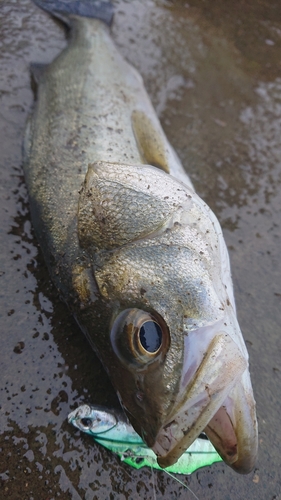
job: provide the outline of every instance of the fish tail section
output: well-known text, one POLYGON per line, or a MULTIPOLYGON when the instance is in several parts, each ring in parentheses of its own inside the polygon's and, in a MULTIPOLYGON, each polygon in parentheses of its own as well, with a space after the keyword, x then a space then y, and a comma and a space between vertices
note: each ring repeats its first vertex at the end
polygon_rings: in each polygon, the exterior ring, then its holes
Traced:
POLYGON ((71 25, 71 16, 76 16, 94 18, 101 20, 110 26, 112 22, 114 11, 113 5, 109 1, 103 0, 39 0, 33 0, 36 5, 42 9, 48 12, 53 16, 58 18, 68 25, 71 25))

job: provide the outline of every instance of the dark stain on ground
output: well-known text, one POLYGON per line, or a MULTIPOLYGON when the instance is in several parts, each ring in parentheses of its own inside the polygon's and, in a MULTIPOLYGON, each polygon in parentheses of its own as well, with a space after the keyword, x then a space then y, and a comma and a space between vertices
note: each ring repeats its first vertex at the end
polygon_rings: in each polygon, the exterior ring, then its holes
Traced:
MULTIPOLYGON (((239 476, 221 463, 200 470, 183 480, 201 500, 281 500, 280 452, 281 350, 281 268, 280 264, 281 160, 281 57, 281 7, 278 1, 239 0, 203 1, 133 1, 118 0, 112 34, 124 56, 139 69, 168 136, 181 158, 199 193, 214 210, 222 223, 231 259, 239 319, 249 352, 251 373, 256 398, 259 424, 259 457, 254 471, 247 476, 239 476)), ((117 398, 100 364, 51 283, 31 226, 27 197, 21 166, 21 147, 26 119, 33 104, 29 68, 31 62, 48 63, 65 46, 65 36, 61 27, 27 0, 2 2, 0 11, 1 21, 0 85, 1 97, 0 130, 1 138, 0 181, 1 239, 0 266, 1 322, 0 381, 0 497, 23 500, 80 499, 174 499, 193 498, 190 492, 163 472, 153 472, 147 468, 137 471, 123 464, 113 455, 67 424, 67 413, 77 405, 87 402, 116 406, 117 398)))

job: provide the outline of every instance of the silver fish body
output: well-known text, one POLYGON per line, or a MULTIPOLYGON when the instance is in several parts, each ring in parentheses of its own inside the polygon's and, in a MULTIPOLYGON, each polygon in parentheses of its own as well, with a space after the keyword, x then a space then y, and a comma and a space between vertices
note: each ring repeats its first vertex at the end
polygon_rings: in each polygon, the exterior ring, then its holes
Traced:
MULTIPOLYGON (((121 56, 111 39, 108 28, 102 21, 64 12, 71 29, 71 38, 67 48, 45 69, 40 79, 34 112, 28 123, 25 144, 24 167, 34 226, 53 280, 103 363, 131 422, 136 430, 157 455, 159 464, 165 467, 175 462, 204 429, 224 461, 241 473, 252 470, 257 450, 257 428, 254 401, 248 369, 248 355, 236 317, 228 254, 219 224, 214 214, 197 195, 176 154, 167 140, 145 90, 140 75, 121 56)), ((41 6, 50 5, 50 11, 57 2, 42 2, 41 6)))

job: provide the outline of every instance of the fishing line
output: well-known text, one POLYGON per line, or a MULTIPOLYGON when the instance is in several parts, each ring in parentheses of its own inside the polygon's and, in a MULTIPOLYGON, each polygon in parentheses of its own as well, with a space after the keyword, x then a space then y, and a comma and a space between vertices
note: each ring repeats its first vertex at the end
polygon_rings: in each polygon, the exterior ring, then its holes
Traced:
POLYGON ((154 500, 157 500, 156 495, 156 489, 155 482, 154 473, 152 465, 149 467, 151 468, 152 478, 153 490, 153 494, 154 500))
POLYGON ((199 499, 193 491, 184 483, 179 479, 176 477, 171 473, 164 469, 163 470, 163 471, 175 480, 181 484, 185 488, 198 500, 199 500, 199 499))
MULTIPOLYGON (((184 483, 179 479, 171 473, 169 472, 165 469, 160 469, 173 479, 179 483, 193 495, 196 499, 196 500, 200 500, 199 499, 195 493, 189 487, 189 486, 184 483)), ((152 475, 153 491, 154 500, 158 500, 156 498, 156 490, 154 478, 154 472, 153 467, 154 466, 150 465, 152 475)))

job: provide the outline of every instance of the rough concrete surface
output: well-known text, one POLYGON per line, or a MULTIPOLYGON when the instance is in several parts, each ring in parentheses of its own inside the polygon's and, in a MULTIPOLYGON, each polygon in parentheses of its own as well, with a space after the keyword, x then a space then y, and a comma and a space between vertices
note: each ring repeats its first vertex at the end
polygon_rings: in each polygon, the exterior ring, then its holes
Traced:
MULTIPOLYGON (((200 500, 281 500, 280 412, 281 388, 281 280, 280 239, 281 192, 281 4, 276 0, 217 0, 163 1, 117 0, 113 36, 122 53, 140 72, 168 137, 178 153, 198 192, 212 208, 221 222, 230 254, 239 320, 249 350, 251 375, 256 399, 259 425, 259 457, 254 471, 246 476, 240 476, 221 463, 200 470, 188 477, 180 477, 200 500)), ((52 285, 33 233, 22 169, 21 148, 26 120, 33 104, 29 67, 32 62, 49 63, 66 44, 64 29, 28 0, 9 0, 1 4, 0 124, 1 144, 0 171, 1 249, 0 253, 1 335, 0 364, 0 497, 18 500, 84 499, 88 500, 159 499, 193 499, 192 493, 163 472, 154 472, 147 468, 137 471, 121 463, 117 457, 95 444, 91 438, 78 432, 67 423, 67 413, 77 405, 86 402, 117 406, 117 399, 104 371, 52 285)))

